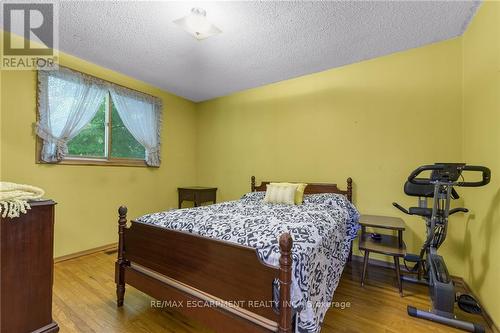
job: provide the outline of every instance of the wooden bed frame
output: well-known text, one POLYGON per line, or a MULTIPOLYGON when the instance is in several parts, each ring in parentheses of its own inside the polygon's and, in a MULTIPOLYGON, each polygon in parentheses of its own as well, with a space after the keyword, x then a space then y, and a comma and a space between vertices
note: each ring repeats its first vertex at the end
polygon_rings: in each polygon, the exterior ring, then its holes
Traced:
MULTIPOLYGON (((119 238, 118 259, 115 265, 115 278, 118 307, 123 306, 126 283, 160 301, 153 304, 158 307, 170 306, 220 332, 271 332, 288 333, 292 332, 291 286, 292 268, 292 237, 286 232, 279 237, 280 254, 279 267, 271 266, 261 261, 254 248, 183 232, 131 221, 131 226, 127 227, 127 208, 123 205, 119 210, 119 238), (273 285, 278 280, 280 285, 279 301, 273 299, 273 285)), ((309 184, 305 190, 305 194, 323 193, 337 193, 345 195, 352 202, 352 178, 347 178, 347 191, 340 190, 336 184, 309 184)), ((268 182, 263 182, 256 187, 255 176, 251 176, 251 191, 265 191, 268 182)))

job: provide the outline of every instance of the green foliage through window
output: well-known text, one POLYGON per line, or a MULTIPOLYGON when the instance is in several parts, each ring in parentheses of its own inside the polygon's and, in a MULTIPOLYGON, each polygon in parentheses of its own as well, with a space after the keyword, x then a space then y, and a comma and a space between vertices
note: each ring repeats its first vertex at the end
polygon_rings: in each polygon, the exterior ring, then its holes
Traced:
POLYGON ((103 159, 110 158, 136 159, 145 160, 145 149, 131 134, 125 126, 110 98, 108 94, 94 117, 88 125, 75 137, 68 142, 68 152, 70 157, 95 158, 103 159), (108 109, 108 105, 111 105, 111 113, 110 118, 106 116, 108 109), (111 122, 111 128, 108 129, 107 117, 111 122), (106 152, 109 144, 109 139, 111 143, 110 152, 106 152))
POLYGON ((112 157, 121 158, 126 158, 145 159, 145 150, 143 146, 134 138, 125 126, 116 109, 112 103, 112 123, 111 134, 112 138, 111 155, 112 157))
POLYGON ((106 124, 105 120, 106 116, 105 112, 106 104, 104 100, 96 114, 89 124, 75 137, 68 143, 68 151, 70 156, 105 158, 105 138, 106 124))

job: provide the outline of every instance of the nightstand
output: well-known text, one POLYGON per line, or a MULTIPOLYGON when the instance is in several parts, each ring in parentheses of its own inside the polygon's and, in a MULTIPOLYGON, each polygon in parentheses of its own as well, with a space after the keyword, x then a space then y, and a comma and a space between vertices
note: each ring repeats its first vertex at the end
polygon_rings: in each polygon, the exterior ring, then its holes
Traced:
POLYGON ((192 187, 178 187, 178 200, 179 208, 181 208, 183 201, 194 201, 194 207, 199 207, 202 203, 207 202, 211 202, 216 203, 216 194, 217 188, 207 187, 194 186, 192 187))
POLYGON ((361 285, 364 286, 370 251, 371 252, 392 256, 393 258, 397 277, 399 293, 402 297, 402 285, 399 260, 406 255, 406 246, 403 240, 403 232, 405 229, 404 221, 400 218, 383 216, 369 215, 362 215, 359 222, 361 226, 361 236, 359 242, 359 250, 364 251, 364 259, 362 276, 361 281, 361 285), (389 235, 380 235, 381 239, 375 239, 371 237, 372 233, 366 232, 367 227, 397 231, 397 236, 389 235))

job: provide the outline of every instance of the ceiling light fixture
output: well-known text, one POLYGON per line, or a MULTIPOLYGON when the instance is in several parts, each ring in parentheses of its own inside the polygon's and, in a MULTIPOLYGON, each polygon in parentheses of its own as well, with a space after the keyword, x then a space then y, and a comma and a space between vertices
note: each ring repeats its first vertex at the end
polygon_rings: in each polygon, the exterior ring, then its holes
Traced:
POLYGON ((197 39, 200 40, 213 36, 222 32, 220 29, 208 21, 206 17, 206 11, 201 8, 192 8, 189 15, 179 19, 172 21, 178 25, 187 32, 197 39))

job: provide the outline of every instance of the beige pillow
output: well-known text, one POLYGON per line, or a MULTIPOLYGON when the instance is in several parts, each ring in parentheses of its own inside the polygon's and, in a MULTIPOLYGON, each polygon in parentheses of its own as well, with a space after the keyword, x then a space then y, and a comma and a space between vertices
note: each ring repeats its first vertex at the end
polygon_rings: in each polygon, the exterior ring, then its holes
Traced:
POLYGON ((297 184, 284 185, 280 184, 268 184, 266 188, 266 193, 264 198, 264 202, 270 203, 285 204, 294 205, 295 194, 297 190, 298 186, 297 184))
POLYGON ((295 194, 295 200, 294 198, 295 205, 301 205, 303 202, 303 198, 305 190, 308 184, 304 183, 293 183, 282 182, 278 183, 269 183, 272 185, 286 186, 289 185, 297 185, 297 190, 295 194))

